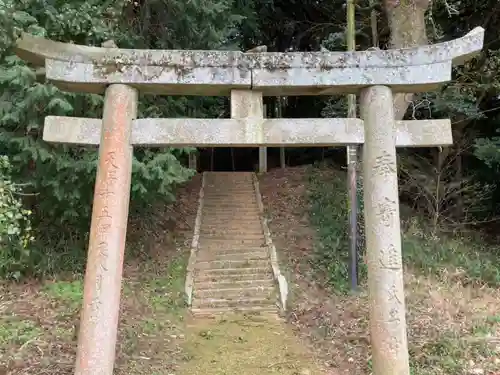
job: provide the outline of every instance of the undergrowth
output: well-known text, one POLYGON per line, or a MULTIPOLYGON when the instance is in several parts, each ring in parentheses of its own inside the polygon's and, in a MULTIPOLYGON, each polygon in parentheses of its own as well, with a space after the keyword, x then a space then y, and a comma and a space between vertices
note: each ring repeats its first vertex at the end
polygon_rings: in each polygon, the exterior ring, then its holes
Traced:
MULTIPOLYGON (((500 254, 500 247, 481 242, 476 239, 463 236, 436 235, 427 230, 424 222, 413 217, 402 223, 402 243, 403 261, 405 265, 411 265, 412 271, 433 275, 439 275, 443 273, 455 275, 464 284, 477 282, 495 287, 500 286, 500 266, 496 260, 500 254)), ((309 180, 309 199, 311 206, 310 219, 317 232, 317 239, 314 248, 313 266, 329 286, 340 292, 346 292, 348 288, 348 270, 349 248, 348 225, 348 204, 346 174, 323 167, 314 167, 310 169, 309 180)), ((366 265, 360 261, 360 283, 366 279, 366 265)))

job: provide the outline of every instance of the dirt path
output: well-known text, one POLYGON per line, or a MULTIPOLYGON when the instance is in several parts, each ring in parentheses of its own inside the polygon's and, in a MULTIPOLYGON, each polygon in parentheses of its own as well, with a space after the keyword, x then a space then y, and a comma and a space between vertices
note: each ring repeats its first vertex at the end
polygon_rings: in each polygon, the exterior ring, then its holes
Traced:
POLYGON ((279 374, 284 375, 314 375, 324 374, 315 361, 311 353, 284 322, 280 321, 274 317, 268 317, 252 315, 235 315, 215 320, 192 320, 187 324, 185 349, 190 353, 190 360, 180 368, 179 375, 227 375, 231 374, 250 375, 260 374, 265 375, 279 374))

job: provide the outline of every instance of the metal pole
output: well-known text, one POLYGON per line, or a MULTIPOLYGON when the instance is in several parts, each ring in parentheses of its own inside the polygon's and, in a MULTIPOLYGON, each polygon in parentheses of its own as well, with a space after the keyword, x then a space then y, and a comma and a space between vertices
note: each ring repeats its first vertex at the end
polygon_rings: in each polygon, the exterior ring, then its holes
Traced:
POLYGON ((134 88, 121 84, 114 84, 107 88, 105 98, 102 130, 99 151, 99 163, 96 177, 88 255, 84 286, 84 293, 75 370, 75 375, 112 375, 115 357, 123 264, 129 205, 132 167, 132 148, 130 144, 131 124, 137 113, 137 92, 134 88))
MULTIPOLYGON (((285 149, 285 148, 286 147, 282 146, 280 148, 280 166, 283 170, 286 166, 285 149)), ((283 97, 279 96, 277 98, 277 118, 282 118, 282 98, 283 97)))
MULTIPOLYGON (((357 146, 348 144, 347 149, 348 181, 349 217, 349 274, 351 290, 356 290, 358 286, 358 263, 357 230, 357 215, 358 211, 357 198, 357 146)), ((348 51, 355 51, 355 0, 347 0, 347 30, 346 34, 348 51)), ((356 118, 356 96, 352 94, 347 95, 348 105, 348 118, 356 118)))
MULTIPOLYGON (((268 168, 267 163, 267 150, 268 150, 266 146, 262 146, 264 147, 259 147, 259 174, 266 173, 268 168)), ((263 117, 266 118, 267 116, 267 106, 263 104, 263 117)))

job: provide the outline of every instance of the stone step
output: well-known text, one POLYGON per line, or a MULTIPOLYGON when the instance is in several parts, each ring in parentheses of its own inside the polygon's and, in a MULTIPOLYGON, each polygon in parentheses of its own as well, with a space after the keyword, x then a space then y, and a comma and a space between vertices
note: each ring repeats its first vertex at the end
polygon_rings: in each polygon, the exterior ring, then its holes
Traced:
POLYGON ((255 267, 249 267, 227 268, 217 268, 203 269, 195 270, 196 277, 200 276, 203 277, 204 275, 211 276, 221 276, 228 277, 233 276, 240 280, 240 276, 243 277, 250 274, 271 275, 272 269, 271 264, 266 264, 265 266, 255 267))
POLYGON ((228 233, 230 234, 216 233, 202 233, 200 229, 200 239, 208 240, 207 239, 233 240, 237 241, 242 240, 260 240, 264 238, 263 232, 253 233, 248 233, 242 232, 242 234, 238 234, 234 233, 235 234, 228 233))
POLYGON ((212 176, 208 176, 205 180, 206 185, 212 184, 229 183, 233 186, 237 184, 253 184, 253 180, 251 176, 229 176, 229 178, 221 176, 214 177, 212 176))
POLYGON ((222 207, 213 206, 209 207, 204 207, 202 211, 202 218, 206 218, 208 217, 212 219, 214 218, 235 221, 239 221, 239 219, 260 219, 260 211, 257 207, 253 208, 249 207, 244 208, 242 207, 232 207, 234 208, 226 207, 222 207))
POLYGON ((261 316, 276 318, 278 318, 278 308, 275 306, 244 306, 240 308, 223 307, 219 308, 192 308, 191 312, 194 317, 201 318, 208 318, 225 314, 244 313, 261 316))
POLYGON ((275 287, 275 283, 274 279, 270 278, 265 278, 261 279, 238 280, 226 279, 219 279, 216 281, 211 281, 199 282, 195 285, 195 289, 199 291, 209 289, 224 289, 233 288, 256 287, 262 287, 273 288, 275 287))
POLYGON ((200 289, 195 288, 194 293, 194 299, 199 299, 203 300, 210 299, 222 299, 235 300, 247 298, 256 298, 269 299, 276 296, 276 291, 274 287, 264 286, 258 286, 256 285, 251 287, 229 288, 224 288, 200 289))
POLYGON ((204 216, 208 215, 213 216, 238 218, 236 217, 241 216, 251 215, 256 216, 260 215, 260 211, 257 206, 253 207, 241 207, 219 206, 215 205, 209 206, 204 205, 203 210, 203 214, 204 216))
POLYGON ((241 225, 237 226, 235 225, 227 225, 219 224, 215 225, 212 222, 202 223, 200 230, 200 235, 207 234, 222 234, 226 233, 230 235, 244 236, 247 233, 254 235, 258 234, 263 235, 263 229, 261 225, 241 225))
POLYGON ((248 209, 250 211, 258 210, 257 202, 252 202, 240 203, 230 202, 220 199, 222 200, 213 200, 209 202, 205 202, 203 205, 203 209, 211 209, 219 211, 235 210, 239 210, 239 211, 248 209))
POLYGON ((252 222, 246 221, 241 223, 238 219, 230 221, 226 223, 222 223, 222 226, 220 221, 215 222, 208 217, 206 217, 205 220, 201 219, 201 230, 218 230, 222 229, 235 230, 246 229, 248 228, 253 230, 258 229, 262 230, 262 225, 260 221, 256 220, 252 222))
POLYGON ((211 283, 215 282, 226 283, 233 283, 239 281, 244 281, 267 280, 265 279, 273 280, 272 269, 254 269, 248 272, 240 272, 243 270, 241 269, 234 270, 237 272, 228 272, 228 269, 219 270, 201 271, 194 274, 195 287, 200 283, 211 283))
POLYGON ((267 259, 257 259, 255 260, 219 260, 201 261, 197 261, 195 265, 195 269, 198 270, 227 269, 246 268, 263 268, 270 267, 270 261, 267 259))
POLYGON ((262 224, 260 220, 242 220, 237 218, 229 219, 225 219, 209 217, 202 217, 201 222, 201 227, 212 228, 231 227, 248 228, 246 227, 257 228, 262 228, 262 224))
POLYGON ((240 238, 226 239, 218 237, 201 236, 199 240, 199 248, 206 248, 215 249, 219 248, 222 249, 241 248, 242 246, 247 247, 262 247, 267 246, 263 237, 263 236, 252 238, 240 238))
POLYGON ((209 315, 239 311, 274 314, 278 313, 276 286, 273 276, 268 250, 263 232, 260 211, 253 182, 254 172, 237 173, 231 172, 206 172, 205 178, 204 203, 202 213, 198 253, 194 271, 194 296, 192 311, 194 315, 209 315))
POLYGON ((232 181, 253 181, 253 179, 252 172, 244 173, 239 174, 238 172, 228 172, 224 174, 222 174, 218 172, 211 172, 210 174, 206 174, 205 177, 206 177, 206 181, 219 181, 223 180, 223 181, 227 180, 232 181))
POLYGON ((206 177, 220 178, 221 177, 227 176, 231 178, 252 178, 253 172, 251 171, 207 171, 205 174, 206 177))
POLYGON ((277 299, 273 297, 248 297, 231 299, 229 298, 213 298, 199 299, 195 298, 192 303, 193 308, 210 308, 231 307, 256 306, 260 306, 264 307, 269 306, 275 306, 277 303, 277 299))
POLYGON ((205 184, 204 191, 207 192, 218 192, 222 193, 231 192, 255 192, 255 188, 252 182, 244 181, 235 182, 233 181, 220 181, 216 182, 208 182, 205 184))
POLYGON ((217 212, 211 212, 209 215, 207 212, 203 212, 201 216, 201 221, 203 222, 210 221, 217 225, 220 222, 222 222, 225 224, 229 224, 233 223, 244 224, 261 223, 260 217, 260 213, 256 214, 254 213, 250 215, 237 215, 233 212, 224 213, 224 214, 217 212))
POLYGON ((230 196, 226 196, 228 197, 219 197, 213 198, 209 197, 205 197, 204 203, 204 207, 213 203, 217 202, 217 204, 224 203, 222 204, 231 205, 241 206, 244 205, 257 205, 257 202, 256 202, 254 197, 247 197, 235 200, 230 196))
POLYGON ((266 243, 264 239, 253 238, 219 237, 203 235, 200 238, 198 242, 198 248, 207 251, 211 252, 219 250, 242 250, 249 247, 265 247, 266 243))
POLYGON ((232 184, 225 184, 229 186, 221 188, 217 187, 209 187, 204 189, 204 197, 229 197, 232 199, 251 198, 256 199, 256 192, 253 186, 233 188, 230 185, 232 184))
POLYGON ((242 183, 242 182, 253 183, 253 179, 251 175, 225 175, 227 176, 222 175, 214 176, 216 175, 209 176, 211 175, 207 175, 205 179, 205 181, 208 185, 208 183, 221 182, 242 183))
POLYGON ((205 238, 210 237, 218 237, 231 238, 235 237, 250 238, 254 238, 255 236, 262 237, 264 232, 263 232, 262 228, 255 228, 237 229, 227 228, 211 229, 207 229, 202 227, 200 230, 200 236, 204 236, 205 238))
POLYGON ((259 246, 252 246, 237 244, 229 244, 212 246, 201 243, 199 243, 198 250, 198 254, 213 254, 220 254, 222 253, 227 254, 227 252, 237 253, 238 252, 245 252, 249 248, 261 248, 267 252, 268 250, 267 245, 259 246))
POLYGON ((204 198, 212 200, 227 199, 230 201, 235 201, 235 202, 243 200, 255 200, 256 196, 255 191, 232 191, 224 190, 224 192, 213 191, 204 191, 204 198))
POLYGON ((227 193, 227 190, 219 192, 215 191, 211 190, 213 191, 205 191, 204 194, 204 198, 209 199, 224 199, 226 198, 232 201, 238 202, 239 201, 252 199, 253 201, 256 198, 255 191, 235 192, 227 193))
POLYGON ((205 221, 202 220, 200 228, 202 230, 218 230, 241 231, 247 229, 255 230, 257 229, 262 230, 262 225, 260 221, 256 221, 252 223, 248 222, 241 222, 238 220, 232 220, 232 222, 222 223, 222 225, 220 221, 215 222, 209 218, 205 218, 205 221))
POLYGON ((235 250, 210 250, 212 251, 203 250, 202 252, 198 251, 197 261, 222 260, 220 261, 229 260, 250 260, 265 259, 269 259, 269 254, 266 248, 258 248, 261 249, 257 251, 235 250), (264 249, 264 251, 261 250, 264 249))
POLYGON ((238 181, 230 180, 222 180, 214 181, 206 180, 204 190, 209 191, 218 191, 222 192, 229 191, 239 191, 237 190, 246 191, 256 191, 252 181, 248 181, 242 180, 238 181))
POLYGON ((256 206, 257 204, 255 197, 246 197, 244 200, 243 198, 238 201, 233 201, 231 197, 232 196, 214 198, 210 198, 205 196, 204 199, 204 207, 216 204, 219 204, 227 206, 232 205, 240 206, 243 205, 249 205, 256 206))
POLYGON ((219 222, 231 223, 236 222, 240 223, 260 221, 261 213, 257 210, 232 210, 222 211, 215 209, 203 209, 201 219, 203 221, 207 221, 207 219, 214 223, 219 222))

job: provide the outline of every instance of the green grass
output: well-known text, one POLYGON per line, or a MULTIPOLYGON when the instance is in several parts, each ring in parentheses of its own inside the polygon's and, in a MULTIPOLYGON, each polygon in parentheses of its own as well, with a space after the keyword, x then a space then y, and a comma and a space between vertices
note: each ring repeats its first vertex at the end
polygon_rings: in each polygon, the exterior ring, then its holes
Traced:
POLYGON ((424 273, 437 275, 445 270, 457 275, 458 280, 464 283, 472 283, 477 282, 486 284, 492 287, 500 287, 500 264, 498 260, 500 256, 500 248, 486 243, 476 239, 458 235, 451 237, 447 235, 435 236, 429 235, 430 231, 425 232, 424 225, 414 220, 409 223, 407 230, 403 234, 403 257, 405 264, 411 264, 414 269, 424 273))
MULTIPOLYGON (((500 264, 497 260, 500 256, 500 247, 489 245, 483 242, 462 236, 431 236, 422 221, 412 219, 407 225, 402 237, 402 250, 404 263, 412 266, 414 270, 426 274, 437 275, 444 271, 458 272, 463 283, 475 282, 485 283, 494 287, 500 286, 500 264)), ((313 262, 315 267, 326 281, 330 285, 338 291, 346 291, 348 286, 348 206, 346 182, 346 174, 341 172, 326 173, 324 168, 311 168, 309 179, 309 199, 311 203, 311 221, 317 232, 313 262)), ((360 263, 360 279, 366 278, 366 267, 360 263)))
MULTIPOLYGON (((349 239, 348 230, 348 201, 345 175, 341 173, 327 173, 323 170, 318 168, 310 168, 308 198, 311 205, 310 220, 317 233, 312 262, 314 267, 325 281, 329 285, 339 292, 345 292, 349 289, 348 278, 348 268, 349 254, 348 243, 349 239), (324 179, 327 174, 328 178, 324 179)), ((366 267, 361 263, 360 268, 360 279, 364 278, 366 274, 366 267)))
MULTIPOLYGON (((411 375, 455 375, 463 372, 473 364, 480 364, 485 374, 499 366, 493 359, 500 357, 497 346, 491 339, 500 333, 500 315, 489 315, 487 306, 499 305, 498 294, 494 290, 500 286, 500 248, 465 236, 432 235, 432 230, 426 230, 425 221, 412 218, 402 225, 402 250, 403 262, 408 268, 408 284, 407 309, 411 375), (453 303, 455 298, 472 298, 466 303, 453 303), (433 301, 441 305, 434 310, 433 301), (462 292, 457 296, 454 291, 462 292)), ((368 303, 365 292, 361 302, 356 302, 356 298, 344 295, 348 288, 347 266, 348 262, 348 212, 346 188, 346 174, 332 169, 314 167, 310 169, 309 182, 310 220, 317 232, 312 263, 312 267, 319 280, 324 280, 327 285, 344 299, 343 307, 350 303, 353 311, 368 303)), ((366 266, 361 264, 361 278, 366 279, 366 266)), ((372 363, 364 361, 369 369, 372 363)))
POLYGON ((152 278, 148 278, 142 282, 142 288, 144 295, 152 309, 158 312, 175 312, 181 310, 186 306, 183 292, 187 259, 185 256, 172 259, 165 267, 152 278))
POLYGON ((68 308, 68 309, 75 310, 80 308, 82 303, 83 297, 83 280, 74 280, 72 281, 55 281, 44 285, 42 289, 45 294, 50 298, 57 301, 64 303, 68 308))
POLYGON ((17 320, 15 316, 2 319, 0 327, 0 347, 6 347, 10 345, 23 345, 31 340, 35 339, 42 334, 42 329, 34 322, 30 320, 17 320))

